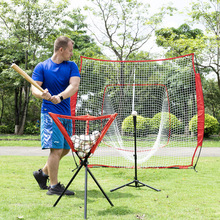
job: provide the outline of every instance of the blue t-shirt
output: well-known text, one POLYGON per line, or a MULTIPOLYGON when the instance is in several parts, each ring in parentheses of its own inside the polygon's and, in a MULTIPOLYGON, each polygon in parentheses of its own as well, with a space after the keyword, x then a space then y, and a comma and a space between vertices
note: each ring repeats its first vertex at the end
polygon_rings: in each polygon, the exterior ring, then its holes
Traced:
MULTIPOLYGON (((32 75, 33 80, 43 82, 42 87, 44 89, 48 89, 49 93, 53 96, 53 95, 57 95, 62 92, 68 87, 70 78, 75 76, 80 77, 80 74, 77 66, 74 62, 70 61, 65 61, 60 64, 58 64, 54 63, 50 58, 43 62, 39 63, 35 68, 32 75)), ((54 104, 51 102, 43 99, 41 111, 43 113, 53 112, 53 113, 65 115, 69 115, 71 114, 70 105, 70 98, 67 98, 62 101, 58 104, 54 104)))

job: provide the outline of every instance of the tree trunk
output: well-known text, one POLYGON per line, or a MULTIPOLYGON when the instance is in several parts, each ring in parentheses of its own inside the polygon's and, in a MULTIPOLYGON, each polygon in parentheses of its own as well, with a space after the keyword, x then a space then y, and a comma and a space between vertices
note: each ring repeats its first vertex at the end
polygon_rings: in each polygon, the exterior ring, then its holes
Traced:
POLYGON ((1 125, 4 112, 4 92, 2 92, 1 99, 2 105, 1 106, 1 110, 0 121, 0 125, 1 125))
POLYGON ((18 102, 19 104, 19 98, 20 88, 16 88, 15 91, 15 103, 14 101, 15 105, 15 130, 14 134, 17 134, 19 129, 19 115, 20 115, 19 111, 19 107, 18 102))
POLYGON ((219 44, 220 40, 219 34, 220 36, 220 14, 219 16, 220 9, 220 5, 217 1, 217 9, 218 15, 216 19, 217 29, 217 34, 216 32, 217 38, 217 46, 218 44, 217 49, 217 72, 216 70, 218 84, 219 90, 220 88, 220 77, 219 73, 220 57, 220 48, 219 44))
POLYGON ((15 92, 15 132, 13 132, 17 135, 21 135, 25 132, 24 131, 26 120, 28 108, 28 105, 30 97, 30 86, 25 81, 25 85, 21 88, 16 89, 15 92), (23 93, 24 91, 24 100, 22 99, 23 93), (23 105, 22 103, 23 101, 23 105))
POLYGON ((30 86, 26 84, 24 88, 24 99, 23 110, 21 115, 20 124, 18 132, 18 135, 22 135, 24 132, 25 125, 27 116, 28 109, 28 105, 30 97, 30 86))

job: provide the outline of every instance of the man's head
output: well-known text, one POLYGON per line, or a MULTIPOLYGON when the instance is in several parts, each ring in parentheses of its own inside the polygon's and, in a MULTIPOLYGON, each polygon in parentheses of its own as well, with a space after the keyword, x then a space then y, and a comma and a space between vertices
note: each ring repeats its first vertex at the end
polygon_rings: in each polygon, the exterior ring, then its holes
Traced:
POLYGON ((58 53, 61 57, 62 55, 63 60, 66 61, 70 60, 71 56, 72 58, 73 52, 72 54, 73 49, 74 41, 69 38, 64 36, 62 36, 58 37, 55 41, 54 46, 54 53, 58 53))

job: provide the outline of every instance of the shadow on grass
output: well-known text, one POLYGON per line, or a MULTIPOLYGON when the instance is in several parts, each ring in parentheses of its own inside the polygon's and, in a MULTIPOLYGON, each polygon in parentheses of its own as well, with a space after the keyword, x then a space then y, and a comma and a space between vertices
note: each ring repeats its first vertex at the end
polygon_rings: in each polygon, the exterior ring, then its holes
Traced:
MULTIPOLYGON (((115 206, 111 206, 108 201, 105 197, 100 190, 88 190, 87 193, 87 203, 88 205, 94 203, 100 202, 100 200, 103 204, 106 203, 106 209, 99 211, 98 211, 97 215, 101 216, 110 215, 125 215, 133 213, 133 212, 129 207, 125 206, 118 206, 120 203, 119 199, 127 199, 131 198, 133 199, 137 197, 137 195, 134 195, 131 193, 124 192, 126 193, 121 192, 113 193, 109 192, 105 192, 110 200, 113 204, 115 206), (117 203, 117 208, 116 206, 117 203)), ((83 190, 75 190, 75 195, 73 196, 63 196, 59 202, 61 202, 62 199, 66 200, 67 203, 74 202, 74 198, 76 198, 80 200, 85 201, 84 194, 85 191, 83 190)), ((54 196, 54 204, 56 200, 56 199, 54 196)), ((80 206, 80 208, 84 207, 84 205, 80 206)), ((77 204, 79 204, 78 201, 77 204)))
POLYGON ((97 212, 97 215, 101 216, 110 215, 114 215, 118 216, 121 215, 119 216, 124 215, 133 214, 133 211, 128 207, 125 206, 115 207, 116 206, 105 209, 107 210, 102 210, 97 212))
MULTIPOLYGON (((93 202, 97 200, 97 199, 104 198, 105 200, 105 197, 100 190, 88 190, 87 193, 87 198, 88 202, 93 202)), ((128 198, 132 198, 137 196, 130 193, 125 193, 121 192, 113 193, 106 191, 105 192, 107 196, 108 196, 110 200, 112 199, 117 200, 115 199, 128 198)), ((75 190, 77 191, 73 191, 75 192, 75 196, 80 199, 84 200, 84 195, 85 191, 83 190, 75 190)))

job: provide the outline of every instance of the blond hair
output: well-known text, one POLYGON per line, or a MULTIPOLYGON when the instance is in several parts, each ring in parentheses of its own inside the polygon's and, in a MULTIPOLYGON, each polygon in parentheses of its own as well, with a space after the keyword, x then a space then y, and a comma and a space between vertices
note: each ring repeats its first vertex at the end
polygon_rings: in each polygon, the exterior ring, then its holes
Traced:
POLYGON ((68 46, 69 41, 70 42, 74 45, 74 41, 69 38, 65 36, 61 36, 57 38, 54 43, 54 50, 55 52, 59 50, 61 47, 65 50, 68 46))

